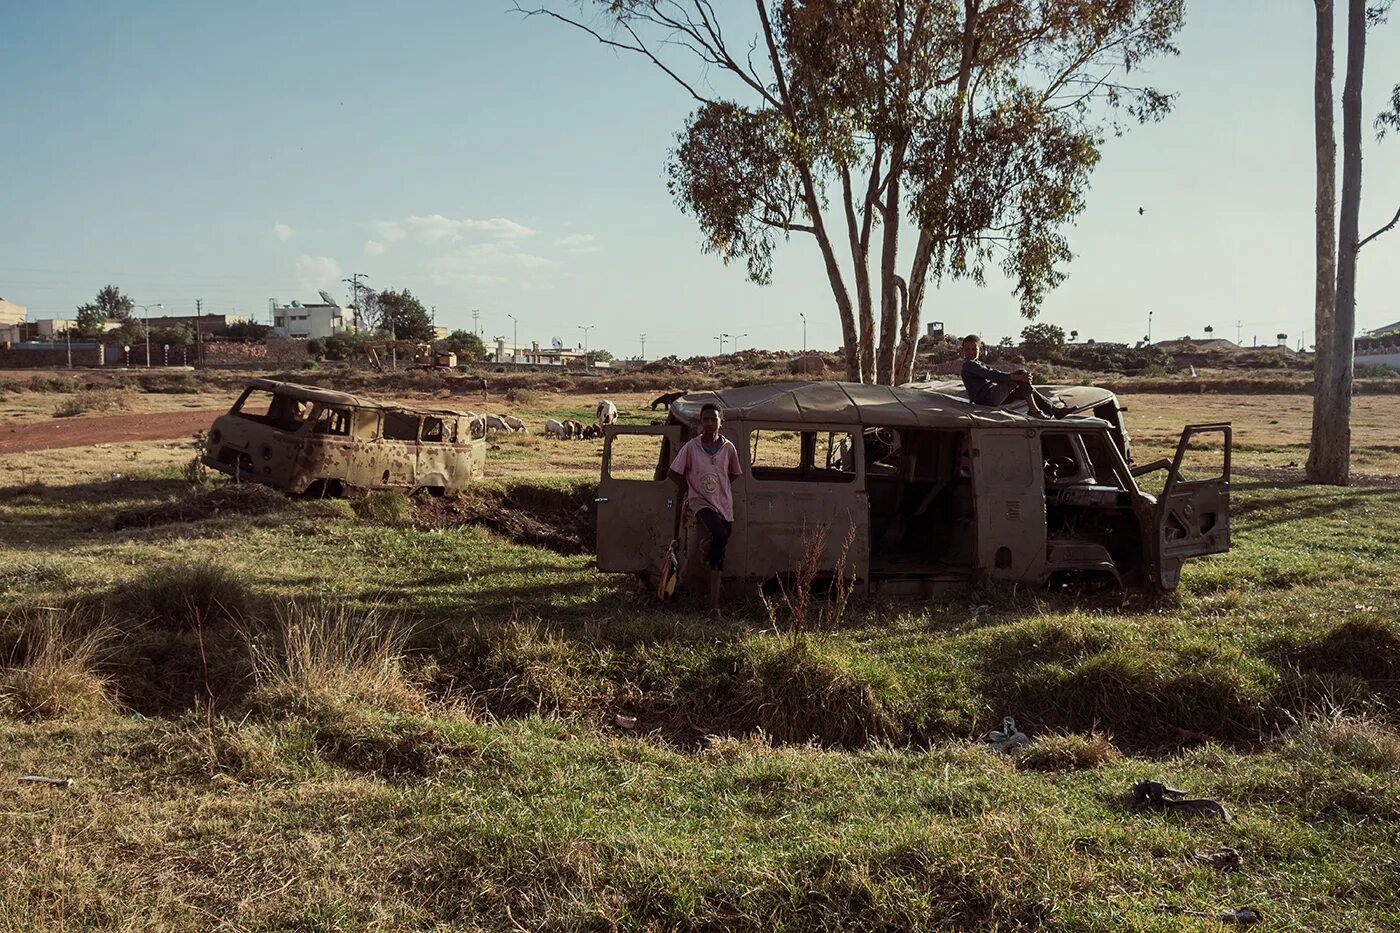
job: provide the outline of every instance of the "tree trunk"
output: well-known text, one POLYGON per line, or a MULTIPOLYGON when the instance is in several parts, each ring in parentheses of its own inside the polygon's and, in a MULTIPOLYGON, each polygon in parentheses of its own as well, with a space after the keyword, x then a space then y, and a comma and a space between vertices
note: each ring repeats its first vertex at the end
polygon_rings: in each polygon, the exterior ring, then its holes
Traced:
POLYGON ((1316 167, 1315 250, 1315 346, 1313 420, 1306 474, 1311 482, 1329 482, 1336 469, 1327 455, 1336 446, 1329 430, 1337 410, 1333 397, 1334 381, 1331 376, 1331 348, 1336 294, 1336 155, 1334 90, 1334 10, 1332 0, 1315 0, 1316 25, 1314 104, 1316 167))
POLYGON ((840 266, 824 223, 815 185, 809 171, 801 168, 800 177, 803 187, 803 198, 824 262, 830 285, 837 304, 843 335, 843 354, 846 359, 846 381, 863 382, 861 374, 860 347, 850 295, 841 273, 840 266))
POLYGON ((1337 281, 1332 332, 1328 349, 1329 363, 1327 376, 1330 383, 1328 397, 1333 407, 1328 417, 1326 446, 1319 456, 1319 475, 1312 481, 1343 485, 1349 483, 1351 402, 1353 383, 1357 259, 1359 251, 1359 212, 1362 176, 1362 97, 1366 36, 1366 0, 1350 0, 1348 19, 1348 52, 1343 98, 1343 160, 1336 271, 1337 281))
POLYGON ((895 283, 900 221, 900 175, 902 171, 903 145, 895 147, 891 162, 890 176, 885 197, 886 208, 883 213, 883 230, 880 273, 881 295, 880 343, 876 367, 876 383, 892 385, 899 310, 895 283))
POLYGON ((913 380, 913 372, 917 359, 922 306, 926 290, 929 264, 933 253, 934 240, 927 230, 921 230, 910 272, 905 300, 901 342, 895 362, 893 381, 896 385, 913 380))
MULTIPOLYGON (((842 169, 843 196, 856 289, 860 356, 860 370, 868 375, 872 370, 873 365, 869 348, 873 345, 873 330, 872 293, 870 285, 868 237, 864 236, 858 227, 853 192, 848 169, 842 169)), ((867 213, 871 208, 867 202, 864 209, 867 213)))

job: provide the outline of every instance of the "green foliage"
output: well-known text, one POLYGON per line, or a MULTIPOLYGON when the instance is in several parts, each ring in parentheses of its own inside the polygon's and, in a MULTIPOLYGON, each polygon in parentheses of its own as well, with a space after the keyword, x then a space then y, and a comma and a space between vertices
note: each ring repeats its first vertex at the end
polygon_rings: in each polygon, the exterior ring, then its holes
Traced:
POLYGON ((1052 360, 1065 348, 1065 332, 1059 326, 1047 323, 1028 325, 1021 333, 1021 349, 1029 357, 1033 359, 1052 360))
POLYGON ((344 361, 356 358, 362 353, 366 342, 366 337, 358 333, 337 333, 319 341, 320 353, 326 359, 332 361, 344 361))
POLYGON ((439 342, 438 346, 449 351, 456 353, 461 362, 481 361, 487 359, 490 355, 481 339, 476 333, 462 329, 456 329, 444 340, 439 342))
POLYGON ((598 348, 600 349, 590 349, 588 352, 589 357, 596 361, 605 362, 614 360, 615 356, 612 352, 606 349, 598 348))
POLYGON ((195 342, 194 330, 189 324, 180 323, 170 326, 155 328, 151 331, 152 354, 156 357, 157 351, 168 345, 172 348, 192 346, 195 342))
POLYGON ((225 327, 224 336, 232 339, 256 341, 262 340, 270 333, 271 329, 269 325, 249 321, 236 323, 225 327))
POLYGON ((1072 255, 1062 229, 1078 215, 1107 130, 1120 132, 1126 122, 1159 120, 1171 108, 1168 94, 1109 76, 1174 49, 1170 40, 1182 22, 1182 0, 1105 4, 1060 0, 1037 4, 990 4, 969 21, 963 6, 928 0, 891 4, 822 0, 777 4, 750 46, 769 54, 747 55, 733 25, 706 2, 672 4, 610 3, 602 9, 630 39, 623 47, 654 56, 654 47, 677 43, 736 77, 747 95, 741 100, 710 96, 710 82, 685 84, 700 102, 681 131, 667 167, 668 188, 681 209, 697 218, 704 251, 745 263, 752 282, 769 282, 775 245, 795 232, 811 233, 828 255, 828 277, 842 314, 847 362, 869 380, 873 304, 879 301, 881 320, 879 379, 888 382, 895 342, 903 360, 913 359, 926 280, 969 278, 981 285, 993 264, 1012 281, 1024 315, 1033 318, 1072 255), (871 281, 875 239, 895 249, 901 213, 915 219, 920 240, 907 273, 898 272, 891 252, 871 281), (854 263, 854 281, 835 265, 854 263), (900 309, 907 318, 902 337, 896 335, 900 309), (907 298, 895 301, 907 281, 907 298))
POLYGON ((1400 378, 1400 372, 1389 366, 1382 364, 1363 364, 1355 366, 1355 378, 1388 379, 1400 378))
POLYGON ((426 308, 408 289, 384 291, 377 293, 380 317, 379 330, 391 334, 398 340, 408 340, 431 341, 434 336, 432 320, 426 308))
POLYGON ((100 338, 105 331, 104 324, 113 320, 125 322, 131 320, 134 304, 130 298, 122 294, 117 286, 107 285, 100 290, 93 301, 85 303, 76 309, 75 322, 73 329, 75 335, 87 339, 100 338))

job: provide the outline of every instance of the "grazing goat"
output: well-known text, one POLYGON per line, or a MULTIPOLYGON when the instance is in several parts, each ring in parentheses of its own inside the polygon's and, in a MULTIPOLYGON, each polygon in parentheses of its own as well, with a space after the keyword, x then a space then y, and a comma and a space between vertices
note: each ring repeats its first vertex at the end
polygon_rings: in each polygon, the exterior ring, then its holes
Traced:
POLYGON ((568 422, 561 422, 555 419, 551 418, 545 422, 545 433, 558 439, 567 439, 571 437, 571 431, 568 426, 568 422))
POLYGON ((527 429, 524 423, 520 418, 510 415, 506 415, 502 418, 512 432, 523 432, 527 429))
POLYGON ((610 400, 604 399, 597 403, 596 410, 597 422, 602 425, 608 425, 616 422, 618 414, 616 406, 610 400))

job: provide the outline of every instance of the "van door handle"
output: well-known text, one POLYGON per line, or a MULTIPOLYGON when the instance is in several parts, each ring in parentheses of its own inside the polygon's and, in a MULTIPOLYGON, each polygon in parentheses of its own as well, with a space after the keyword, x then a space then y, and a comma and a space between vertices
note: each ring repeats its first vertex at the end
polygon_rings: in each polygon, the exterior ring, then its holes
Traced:
POLYGON ((595 497, 595 503, 605 503, 609 501, 608 497, 595 497))

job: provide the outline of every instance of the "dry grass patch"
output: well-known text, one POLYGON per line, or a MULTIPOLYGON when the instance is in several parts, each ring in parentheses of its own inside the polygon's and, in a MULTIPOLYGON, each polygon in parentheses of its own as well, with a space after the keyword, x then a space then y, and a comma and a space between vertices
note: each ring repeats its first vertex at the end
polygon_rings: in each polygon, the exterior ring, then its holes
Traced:
POLYGON ((263 515, 286 508, 290 502, 286 496, 268 487, 257 484, 220 483, 207 489, 153 505, 120 511, 113 519, 113 530, 137 527, 150 527, 234 515, 263 515))
POLYGON ((424 707, 425 695, 407 676, 404 665, 405 648, 413 630, 402 618, 376 608, 361 609, 342 603, 290 603, 277 607, 271 627, 263 631, 246 631, 256 685, 251 698, 254 705, 269 710, 313 715, 336 714, 360 706, 399 712, 421 711, 424 707))
POLYGON ((1118 761, 1123 755, 1113 744, 1109 736, 1095 732, 1087 735, 1077 734, 1048 735, 1040 737, 1020 751, 1016 758, 1021 767, 1039 771, 1090 770, 1118 761))
POLYGON ((57 418, 72 417, 84 414, 129 408, 133 399, 131 391, 106 388, 81 390, 63 400, 53 409, 53 416, 57 418))
POLYGON ((108 680, 97 672, 97 667, 108 655, 117 634, 116 628, 105 622, 92 623, 68 612, 37 610, 20 622, 25 646, 21 661, 0 672, 0 710, 24 718, 78 718, 109 713, 116 708, 108 680))
POLYGON ((1339 760, 1362 770, 1395 773, 1400 773, 1400 734, 1375 717, 1351 715, 1339 710, 1307 719, 1287 734, 1285 741, 1286 754, 1296 760, 1325 763, 1329 760, 1339 760))

